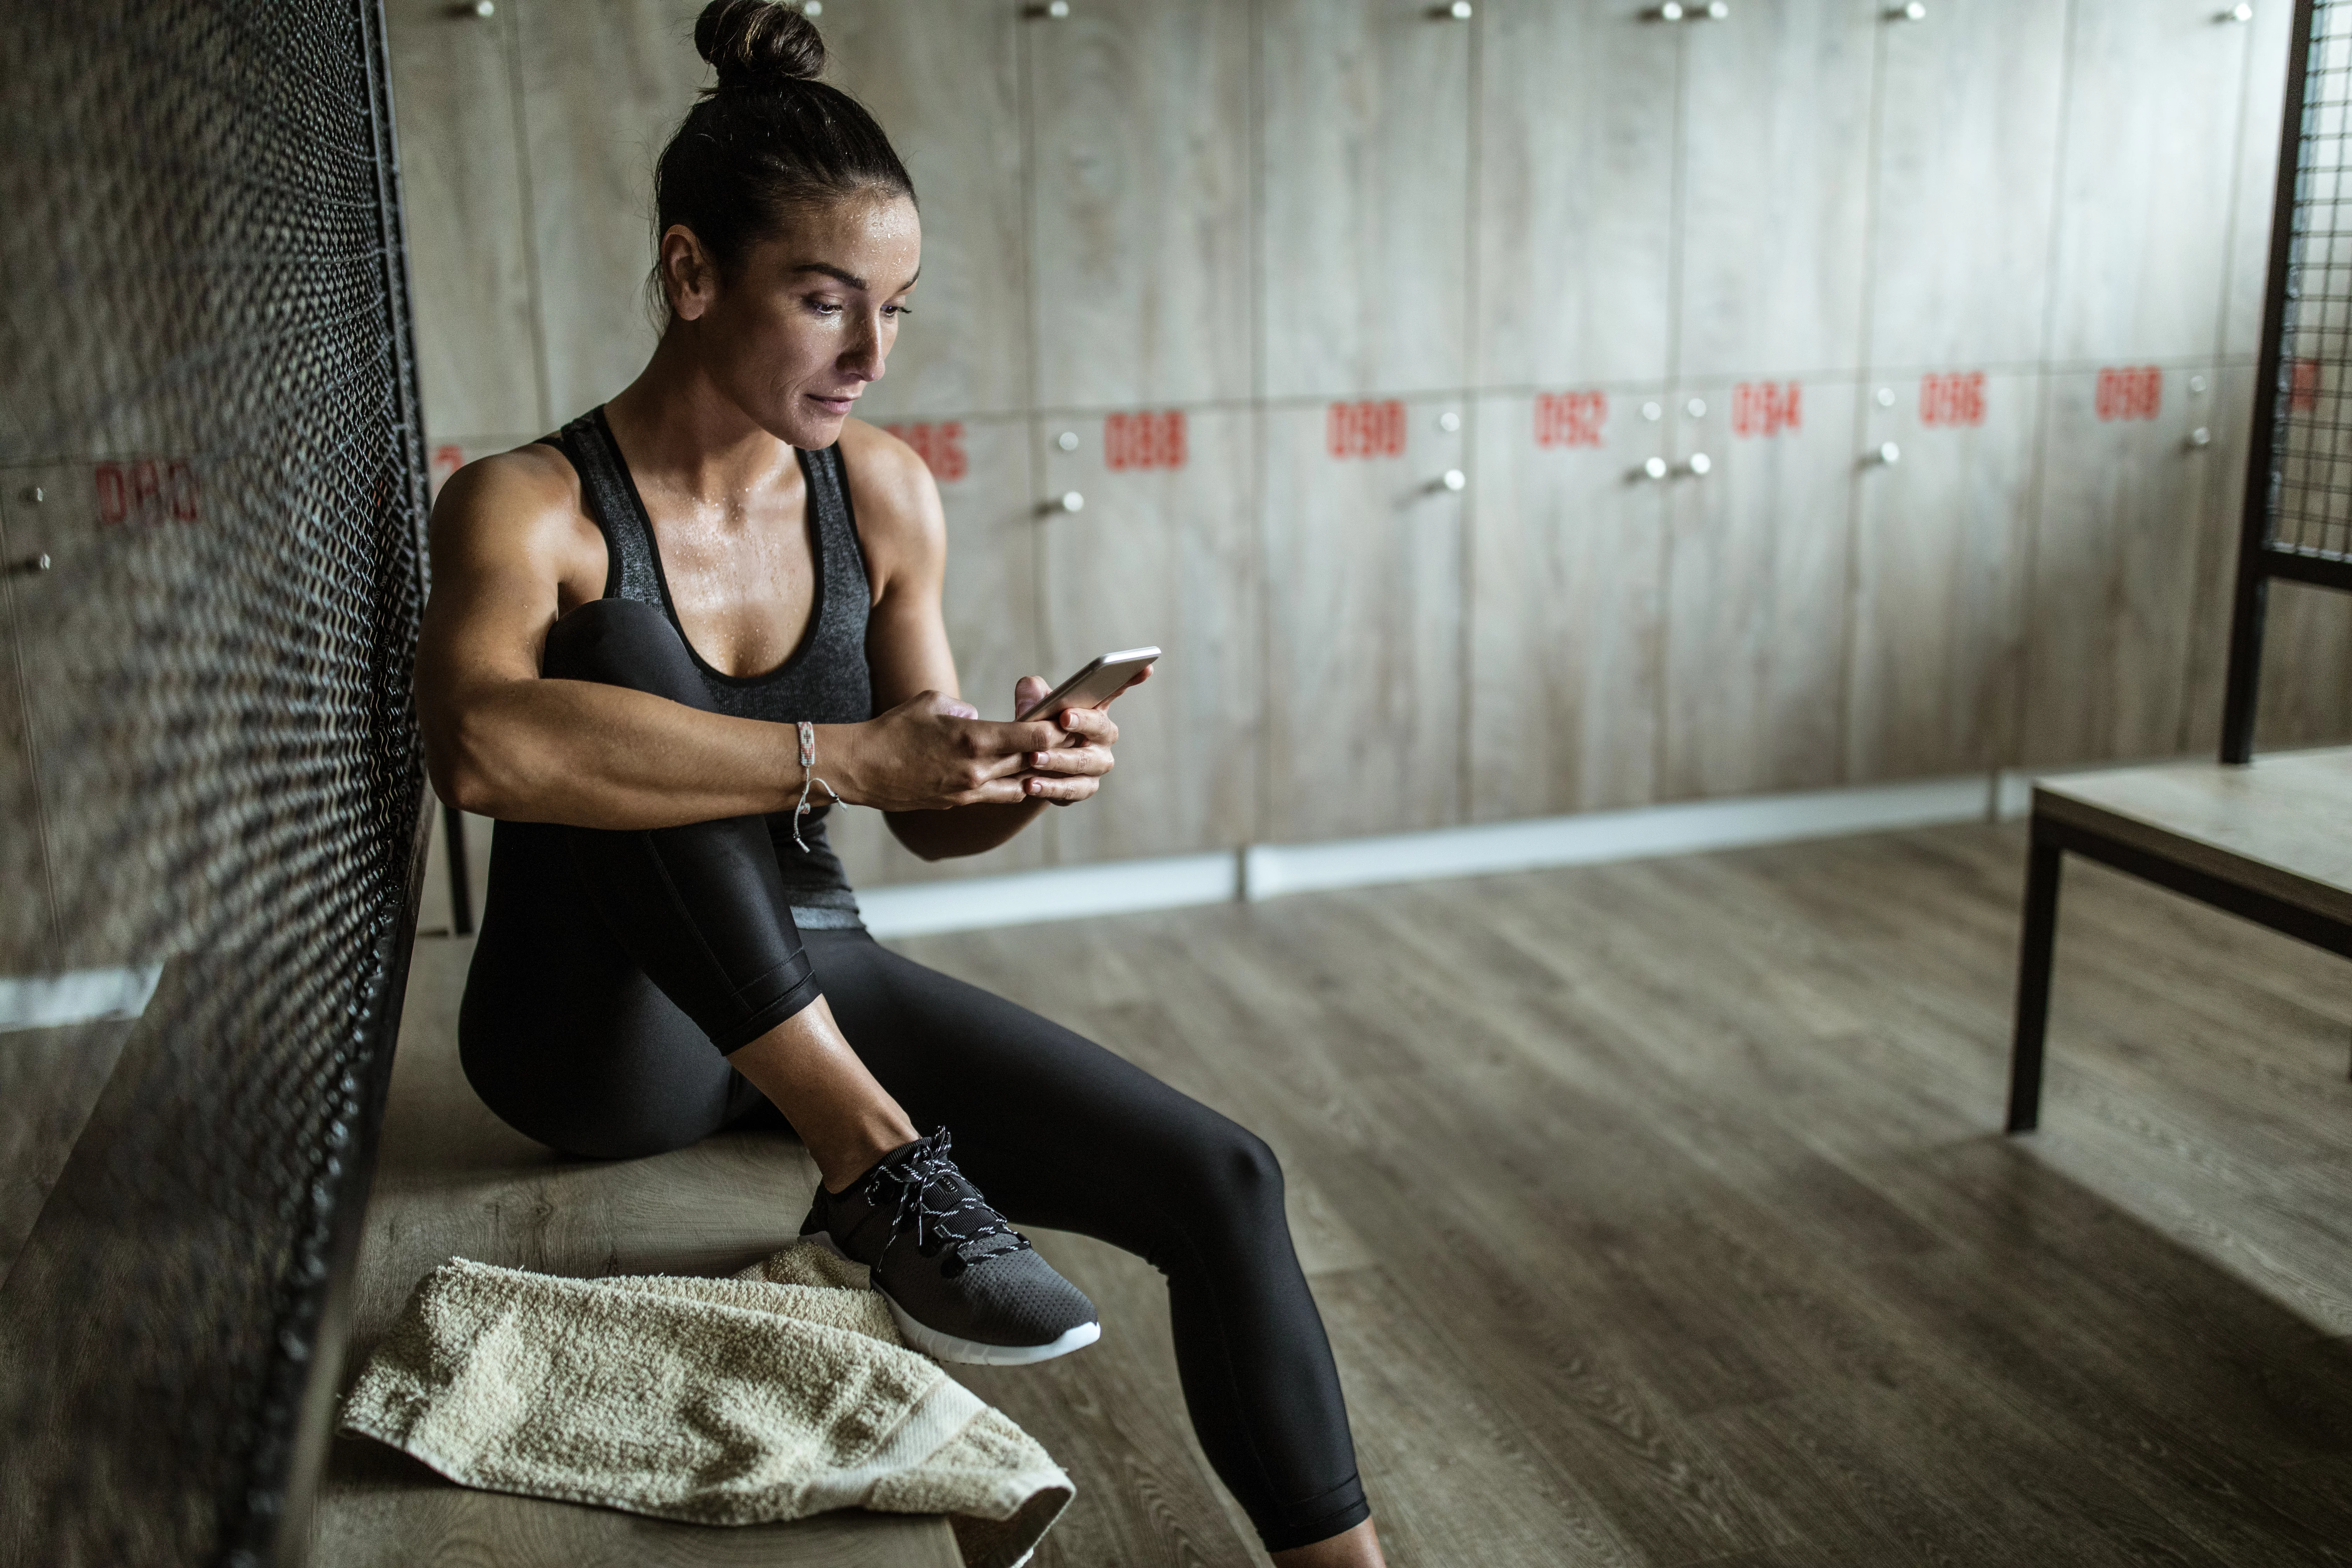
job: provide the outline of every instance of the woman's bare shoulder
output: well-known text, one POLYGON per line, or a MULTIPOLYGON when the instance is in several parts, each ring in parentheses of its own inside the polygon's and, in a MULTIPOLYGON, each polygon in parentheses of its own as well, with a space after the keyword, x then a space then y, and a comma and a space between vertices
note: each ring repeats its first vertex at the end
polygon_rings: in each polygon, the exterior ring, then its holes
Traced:
POLYGON ((572 560, 593 549, 601 571, 602 539, 584 511, 579 477, 565 456, 551 447, 536 443, 476 460, 458 469, 444 485, 433 509, 431 527, 436 569, 475 562, 532 560, 560 570, 585 563, 572 560))
POLYGON ((840 441, 858 533, 879 594, 890 577, 907 569, 935 569, 945 550, 945 518, 939 492, 929 467, 910 446, 884 430, 853 418, 842 427, 840 441))

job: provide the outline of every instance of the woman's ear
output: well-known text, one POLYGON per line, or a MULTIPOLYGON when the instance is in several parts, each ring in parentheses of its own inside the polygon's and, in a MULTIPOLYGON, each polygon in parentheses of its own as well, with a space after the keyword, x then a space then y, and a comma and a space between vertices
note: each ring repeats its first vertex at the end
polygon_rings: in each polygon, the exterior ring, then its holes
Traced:
POLYGON ((698 237, 683 225, 673 225, 661 236, 659 256, 662 286, 675 317, 686 321, 698 320, 715 300, 719 283, 717 268, 698 237))

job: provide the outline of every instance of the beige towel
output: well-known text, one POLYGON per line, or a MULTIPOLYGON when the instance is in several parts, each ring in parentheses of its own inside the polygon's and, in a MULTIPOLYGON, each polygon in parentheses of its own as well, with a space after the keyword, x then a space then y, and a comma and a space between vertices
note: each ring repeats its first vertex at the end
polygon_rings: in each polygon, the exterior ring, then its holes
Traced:
POLYGON ((844 1507, 948 1515, 970 1568, 1013 1568, 1073 1497, 1073 1483, 1034 1440, 903 1343, 884 1303, 863 1285, 865 1269, 798 1244, 731 1279, 663 1278, 564 1279, 451 1258, 422 1280, 344 1405, 342 1426, 395 1446, 460 1484, 705 1524, 740 1524, 793 1519, 844 1507))

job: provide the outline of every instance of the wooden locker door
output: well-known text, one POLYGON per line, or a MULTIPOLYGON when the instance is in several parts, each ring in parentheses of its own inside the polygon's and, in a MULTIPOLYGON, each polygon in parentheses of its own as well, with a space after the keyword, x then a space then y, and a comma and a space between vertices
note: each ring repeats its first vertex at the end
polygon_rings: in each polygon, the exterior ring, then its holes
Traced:
POLYGON ((522 68, 524 139, 550 424, 563 422, 618 393, 643 367, 656 339, 644 287, 653 264, 652 172, 660 151, 711 74, 691 45, 698 0, 510 0, 522 68))
MULTIPOLYGON (((2218 751, 2249 447, 2253 418, 2256 370, 2249 364, 2225 366, 2215 378, 2212 406, 2191 416, 2206 421, 2212 445, 2205 456, 2206 506, 2200 536, 2196 608, 2189 651, 2188 683, 2178 750, 2189 753, 2218 751)), ((2269 590, 2254 740, 2258 751, 2352 742, 2352 595, 2273 578, 2269 590)), ((2304 429, 2334 417, 2341 405, 2332 397, 2314 397, 2314 406, 2295 411, 2304 429)), ((2301 449, 2321 458, 2325 450, 2305 435, 2301 449)), ((2328 468, 2324 458, 2313 467, 2323 476, 2328 468)), ((2337 372, 2327 367, 2321 378, 2329 383, 2337 372)), ((2313 471, 2297 464, 2289 472, 2313 471)))
POLYGON ((1777 4, 1734 4, 1727 20, 1682 24, 1685 49, 1683 222, 1676 375, 1693 384, 1764 375, 1852 375, 1859 363, 1872 58, 1885 7, 1881 0, 1781 0, 1777 4))
POLYGON ((1055 814, 1058 859, 1083 862, 1230 847, 1254 838, 1259 765, 1258 697, 1265 674, 1251 491, 1255 421, 1245 410, 1135 410, 1082 421, 1040 421, 1046 495, 1080 494, 1083 510, 1050 512, 1043 528, 1049 680, 1057 681, 1102 652, 1150 643, 1165 656, 1150 681, 1114 706, 1121 734, 1118 768, 1096 801, 1055 814))
POLYGON ((923 273, 884 379, 868 389, 861 406, 872 420, 1008 413, 1028 405, 1030 364, 1024 307, 1024 238, 1019 59, 1023 26, 1023 0, 851 0, 827 9, 819 24, 830 54, 825 79, 861 100, 890 137, 915 184, 923 222, 923 273))
POLYGON ((1604 0, 1489 0, 1480 7, 1481 45, 1479 210, 1475 216, 1479 261, 1476 384, 1487 389, 1660 383, 1668 376, 1678 53, 1676 31, 1604 0))
POLYGON ((1104 411, 1244 398, 1252 393, 1250 18, 1248 0, 1200 0, 1180 6, 1155 0, 1087 0, 1068 19, 1037 24, 1029 32, 1034 212, 1030 249, 1040 405, 1104 411))
MULTIPOLYGON (((944 504, 949 548, 942 608, 963 696, 991 721, 1012 718, 1013 683, 1024 674, 1060 679, 1045 668, 1038 634, 1036 552, 1041 513, 1033 484, 1027 422, 1005 419, 909 422, 885 426, 913 445, 930 465, 944 504)), ((835 809, 828 830, 854 880, 860 887, 1002 873, 1038 867, 1048 860, 1052 813, 1007 846, 982 856, 927 863, 900 847, 877 812, 863 808, 835 809)))
POLYGON ((1459 402, 1423 397, 1275 407, 1264 416, 1267 442, 1263 522, 1269 644, 1265 679, 1267 798, 1261 832, 1275 842, 1436 827, 1460 821, 1463 733, 1463 497, 1444 482, 1465 463, 1459 402), (1444 415, 1455 415, 1455 431, 1441 428, 1444 415))
MULTIPOLYGON (((58 966, 70 969, 156 961, 181 931, 201 926, 208 899, 234 894, 153 861, 149 850, 190 837, 175 791, 160 787, 152 759, 160 740, 125 673, 138 668, 134 614, 202 600, 204 528, 190 465, 165 458, 125 458, 58 462, 11 471, 7 546, 13 557, 47 554, 52 569, 12 577, 9 586, 27 736, 55 908, 58 966), (22 499, 34 487, 45 497, 37 507, 22 499)), ((199 614, 176 634, 201 637, 209 622, 199 614)))
POLYGON ((1644 471, 1645 462, 1669 458, 1662 394, 1595 390, 1482 398, 1476 416, 1470 611, 1470 818, 1490 822, 1645 804, 1655 799, 1667 482, 1644 471))
MULTIPOLYGON (((2216 351, 2233 227, 2232 188, 2252 27, 2216 19, 2226 8, 2203 0, 2078 0, 2073 10, 2055 268, 2053 362, 2075 369, 2129 363, 2208 364, 2216 351)), ((2259 9, 2284 9, 2285 0, 2273 0, 2259 9)))
MULTIPOLYGON (((2290 0, 2259 5, 2246 31, 2245 91, 2240 112, 2226 295, 2221 349, 2224 363, 2253 361, 2260 350, 2287 64, 2294 8, 2290 0)), ((2334 35, 2310 58, 2310 70, 2352 66, 2352 20, 2340 11, 2329 12, 2334 35)))
POLYGON ((1427 391, 1462 385, 1465 374, 1470 27, 1426 0, 1269 0, 1260 10, 1262 315, 1265 391, 1273 396, 1318 398, 1427 391))
POLYGON ((430 439, 530 438, 551 427, 551 412, 541 401, 525 219, 527 208, 510 69, 512 6, 486 18, 443 0, 387 0, 386 12, 424 420, 430 439))
POLYGON ((1661 794, 1676 799, 1836 784, 1843 771, 1842 711, 1856 386, 1851 383, 1784 380, 1700 384, 1678 391, 1672 408, 1678 465, 1670 485, 1661 794), (1689 471, 1698 452, 1710 459, 1704 477, 1689 471))
POLYGON ((0 470, 0 975, 23 975, 58 969, 58 952, 33 751, 26 710, 15 602, 19 594, 39 580, 40 529, 29 526, 25 514, 47 503, 30 499, 43 477, 30 470, 0 470))
POLYGON ((2183 373, 2147 364, 2051 374, 2045 471, 2042 477, 2028 611, 2023 762, 2037 765, 2170 755, 2182 746, 2190 653, 2212 493, 2213 447, 2192 446, 2192 433, 2213 418, 2210 367, 2183 373))
POLYGON ((1865 403, 1860 466, 1854 470, 1853 592, 1845 753, 1850 782, 1927 776, 1995 767, 2015 757, 2023 584, 2041 389, 2037 375, 1937 371, 1875 383, 1865 403))
POLYGON ((2031 364, 2042 356, 2063 68, 2065 8, 2042 0, 1969 0, 1929 6, 1924 21, 1885 24, 1871 250, 1869 353, 1875 377, 1898 384, 1906 409, 1916 404, 1907 382, 1923 373, 2031 364))

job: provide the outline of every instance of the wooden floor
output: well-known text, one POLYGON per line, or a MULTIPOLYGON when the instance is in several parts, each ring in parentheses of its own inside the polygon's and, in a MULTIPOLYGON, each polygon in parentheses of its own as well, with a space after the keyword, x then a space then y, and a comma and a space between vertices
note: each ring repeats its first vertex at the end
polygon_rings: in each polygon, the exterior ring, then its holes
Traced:
MULTIPOLYGON (((2352 1562, 2352 965, 2089 865, 2071 867, 2063 899, 2043 1131, 2021 1142, 1999 1136, 2024 842, 2018 827, 1972 827, 910 941, 902 949, 1080 1028, 1264 1133, 1286 1161, 1299 1239, 1337 1352, 1390 1560, 1404 1565, 2248 1564, 2352 1562)), ((729 1267, 795 1223, 809 1173, 792 1144, 747 1135, 631 1167, 563 1165, 500 1136, 445 1065, 463 942, 421 942, 360 1331, 377 1333, 406 1286, 448 1249, 572 1272, 729 1267), (400 1197, 457 1183, 457 1221, 400 1197), (473 1167, 452 1177, 415 1163, 437 1144, 473 1167)), ((1106 1247, 1041 1232, 1038 1244, 1103 1306, 1104 1342, 1045 1368, 961 1371, 1048 1447, 1081 1489, 1038 1563, 1120 1568, 1261 1562, 1185 1429, 1157 1275, 1106 1247)), ((343 1455, 341 1543, 322 1563, 499 1560, 431 1521, 455 1494, 381 1458, 343 1455)), ((674 1542, 652 1551, 608 1544, 569 1562, 931 1561, 847 1533, 824 1555, 674 1542)))

